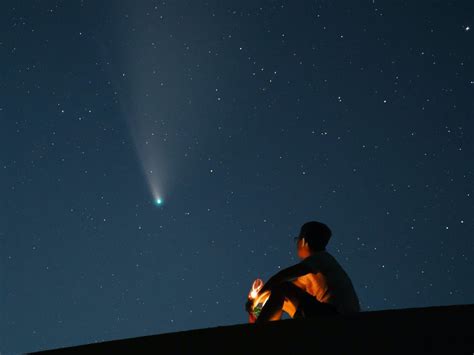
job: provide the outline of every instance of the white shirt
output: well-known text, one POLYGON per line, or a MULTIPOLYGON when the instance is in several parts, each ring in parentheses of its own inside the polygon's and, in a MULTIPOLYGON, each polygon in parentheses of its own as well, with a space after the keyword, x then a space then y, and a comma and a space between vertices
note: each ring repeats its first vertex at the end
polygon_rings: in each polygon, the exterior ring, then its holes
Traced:
POLYGON ((352 283, 349 277, 342 267, 333 256, 326 251, 319 251, 300 262, 308 266, 311 272, 296 279, 293 283, 315 297, 321 302, 333 304, 340 313, 344 314, 356 312, 360 312, 360 307, 359 300, 352 283))

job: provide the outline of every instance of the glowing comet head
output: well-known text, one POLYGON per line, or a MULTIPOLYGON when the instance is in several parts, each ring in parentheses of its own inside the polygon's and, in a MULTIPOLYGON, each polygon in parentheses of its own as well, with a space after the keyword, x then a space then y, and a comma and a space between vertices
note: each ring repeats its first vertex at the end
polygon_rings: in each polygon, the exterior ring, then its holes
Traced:
POLYGON ((163 204, 163 200, 161 198, 157 198, 155 199, 155 203, 157 206, 161 206, 163 204))

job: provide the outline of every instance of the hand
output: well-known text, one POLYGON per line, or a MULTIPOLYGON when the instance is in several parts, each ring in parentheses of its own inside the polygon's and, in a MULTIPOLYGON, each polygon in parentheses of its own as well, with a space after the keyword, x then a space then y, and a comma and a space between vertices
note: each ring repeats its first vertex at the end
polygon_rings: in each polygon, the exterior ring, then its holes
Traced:
POLYGON ((271 288, 274 287, 274 283, 275 283, 273 278, 270 278, 263 286, 258 293, 259 296, 265 293, 266 292, 271 291, 271 288))
POLYGON ((268 284, 269 283, 265 284, 259 292, 258 291, 257 298, 266 292, 270 290, 271 285, 271 283, 269 287, 268 284))

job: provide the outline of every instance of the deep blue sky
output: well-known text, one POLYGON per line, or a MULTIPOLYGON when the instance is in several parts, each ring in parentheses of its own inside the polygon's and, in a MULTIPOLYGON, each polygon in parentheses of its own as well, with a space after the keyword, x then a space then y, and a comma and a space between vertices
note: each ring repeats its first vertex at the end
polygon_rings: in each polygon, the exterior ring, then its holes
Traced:
POLYGON ((474 1, 166 1, 129 1, 119 6, 103 1, 2 1, 0 5, 0 350, 2 354, 41 350, 101 341, 247 322, 243 304, 252 281, 257 277, 266 279, 280 268, 296 262, 292 238, 306 220, 317 220, 328 224, 334 233, 328 248, 350 274, 365 311, 469 303, 474 301, 473 231, 474 1), (156 163, 167 177, 162 188, 166 198, 163 206, 155 207, 130 130, 139 116, 130 114, 132 105, 142 113, 156 117, 156 163), (143 104, 145 95, 154 102, 152 112, 143 104))

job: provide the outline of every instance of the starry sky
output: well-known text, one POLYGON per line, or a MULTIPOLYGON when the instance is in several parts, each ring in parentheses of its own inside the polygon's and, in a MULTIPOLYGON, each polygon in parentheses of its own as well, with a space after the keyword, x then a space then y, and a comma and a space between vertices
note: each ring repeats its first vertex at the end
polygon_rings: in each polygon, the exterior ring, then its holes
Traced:
POLYGON ((1 354, 41 350, 117 339, 248 322, 243 303, 255 277, 266 279, 279 269, 297 262, 293 238, 305 221, 316 220, 327 224, 334 233, 328 247, 353 280, 363 311, 473 303, 473 187, 474 1, 335 1, 215 0, 106 2, 89 0, 5 1, 0 3, 0 335, 1 354), (153 202, 158 195, 164 202, 159 207, 153 202))

